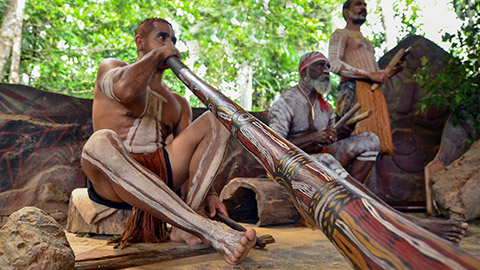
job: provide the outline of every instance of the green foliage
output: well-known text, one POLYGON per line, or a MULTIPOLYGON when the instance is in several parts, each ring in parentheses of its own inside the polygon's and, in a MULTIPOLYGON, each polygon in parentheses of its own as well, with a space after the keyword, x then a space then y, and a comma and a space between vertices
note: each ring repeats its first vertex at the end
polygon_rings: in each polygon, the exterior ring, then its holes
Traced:
POLYGON ((400 18, 401 24, 401 28, 397 36, 399 42, 404 37, 413 35, 417 34, 417 30, 423 25, 421 24, 416 24, 416 22, 419 17, 419 13, 420 9, 418 5, 417 0, 406 0, 402 1, 397 1, 393 3, 394 17, 400 18))
POLYGON ((456 119, 473 120, 477 133, 480 132, 480 21, 480 3, 471 1, 459 2, 455 0, 453 3, 456 9, 458 15, 464 22, 460 30, 454 35, 447 34, 443 38, 444 41, 449 41, 452 45, 450 51, 445 60, 447 64, 440 75, 433 77, 429 76, 430 72, 432 68, 426 59, 422 59, 423 66, 416 75, 416 80, 423 85, 424 89, 427 93, 425 97, 420 100, 418 104, 422 112, 426 112, 433 107, 451 112, 457 115, 456 119))
MULTIPOLYGON (((136 51, 133 34, 139 22, 148 17, 163 17, 172 23, 178 37, 177 47, 181 52, 185 63, 199 76, 235 100, 238 95, 238 75, 242 66, 249 66, 253 71, 253 111, 267 109, 275 96, 298 82, 297 62, 303 53, 318 49, 327 43, 334 29, 331 23, 333 14, 341 16, 340 10, 343 0, 312 1, 308 0, 259 0, 243 1, 227 0, 223 1, 213 0, 174 0, 166 1, 144 0, 64 0, 39 1, 26 0, 20 68, 21 83, 45 90, 86 98, 92 98, 97 67, 103 58, 114 57, 132 64, 136 59, 136 51)), ((415 24, 418 8, 417 0, 401 0, 394 3, 395 16, 400 16, 404 25, 401 32, 406 35, 414 33, 419 25, 415 24)), ((165 81, 175 91, 181 94, 189 94, 185 86, 168 70, 165 75, 165 81)), ((379 49, 385 41, 385 33, 376 30, 373 35, 368 37, 379 49)), ((332 93, 326 99, 333 103, 339 78, 333 74, 332 93)), ((0 21, 5 12, 7 0, 0 0, 0 21)), ((204 106, 194 97, 189 100, 192 106, 204 106)), ((378 24, 378 19, 369 17, 366 24, 378 24)), ((459 9, 465 9, 465 2, 458 2, 459 9)), ((464 42, 474 42, 470 36, 465 36, 464 42)), ((380 15, 381 10, 374 7, 373 14, 380 15)), ((369 1, 370 6, 378 6, 378 1, 369 1)), ((464 31, 470 31, 467 25, 464 31)), ((465 12, 465 17, 472 17, 465 12)), ((478 61, 471 64, 478 65, 478 61)))
MULTIPOLYGON (((22 83, 46 90, 86 98, 92 98, 96 71, 102 59, 114 56, 130 64, 136 60, 136 52, 133 34, 139 22, 148 17, 161 17, 170 21, 173 25, 179 40, 177 46, 181 51, 185 63, 196 73, 208 82, 222 90, 237 91, 239 69, 243 64, 253 68, 254 110, 264 110, 276 94, 290 87, 290 83, 298 81, 297 62, 303 53, 317 49, 320 43, 328 42, 328 38, 333 30, 330 23, 333 11, 339 8, 342 1, 336 0, 317 2, 305 0, 234 1, 196 0, 187 1, 179 0, 164 1, 144 0, 62 0, 38 1, 26 0, 20 72, 22 83)), ((185 93, 185 88, 171 72, 166 72, 165 79, 170 87, 181 94, 185 93)), ((202 106, 195 97, 190 100, 192 106, 202 106)), ((2 0, 0 7, 6 6, 2 0)))

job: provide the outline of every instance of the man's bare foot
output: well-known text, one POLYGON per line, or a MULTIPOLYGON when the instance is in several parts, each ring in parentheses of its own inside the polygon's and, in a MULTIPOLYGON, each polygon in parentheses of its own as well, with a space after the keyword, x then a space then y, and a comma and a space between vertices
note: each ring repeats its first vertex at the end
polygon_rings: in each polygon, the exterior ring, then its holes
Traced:
POLYGON ((225 260, 229 263, 232 264, 238 264, 242 262, 245 258, 251 249, 254 245, 256 241, 256 231, 251 228, 244 232, 245 233, 240 240, 240 244, 237 248, 235 252, 229 257, 226 255, 224 255, 225 260))
POLYGON ((425 229, 442 238, 451 242, 456 245, 462 240, 468 228, 468 223, 458 221, 454 220, 436 220, 418 218, 410 215, 406 215, 408 219, 417 225, 425 229))
POLYGON ((175 227, 172 227, 169 237, 171 241, 176 242, 184 242, 188 244, 189 245, 197 245, 203 243, 203 241, 199 238, 187 232, 175 227))

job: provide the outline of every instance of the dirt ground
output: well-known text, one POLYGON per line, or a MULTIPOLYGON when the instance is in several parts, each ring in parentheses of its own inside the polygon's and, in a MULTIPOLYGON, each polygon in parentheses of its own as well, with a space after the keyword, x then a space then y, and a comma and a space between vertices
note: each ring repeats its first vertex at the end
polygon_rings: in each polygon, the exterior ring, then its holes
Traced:
MULTIPOLYGON (((84 269, 87 261, 94 258, 105 258, 109 258, 110 267, 117 264, 116 269, 294 269, 298 270, 305 269, 353 269, 350 265, 323 234, 319 229, 315 230, 301 226, 287 225, 288 226, 256 227, 257 235, 272 235, 276 243, 268 244, 265 249, 253 249, 242 264, 234 266, 227 264, 220 254, 216 253, 213 249, 203 245, 192 247, 177 243, 147 244, 135 244, 122 250, 115 249, 110 245, 106 245, 106 240, 112 236, 97 235, 93 236, 84 236, 67 233, 67 237, 76 255, 76 269, 84 269), (165 256, 161 254, 169 254, 172 256, 165 256)), ((459 246, 480 259, 480 220, 472 221, 465 237, 459 246)), ((252 224, 241 224, 245 227, 252 227, 252 224)), ((414 215, 426 217, 422 212, 414 215)))

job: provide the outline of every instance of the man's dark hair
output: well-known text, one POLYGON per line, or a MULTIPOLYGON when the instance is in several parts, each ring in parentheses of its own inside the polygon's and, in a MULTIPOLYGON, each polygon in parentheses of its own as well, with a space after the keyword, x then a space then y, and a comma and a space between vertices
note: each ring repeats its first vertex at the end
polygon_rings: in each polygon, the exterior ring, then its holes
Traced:
POLYGON ((166 23, 171 26, 173 26, 167 20, 160 18, 147 18, 140 23, 135 32, 135 36, 138 35, 144 37, 154 28, 153 23, 156 22, 161 22, 166 23))
POLYGON ((349 9, 351 6, 352 1, 350 0, 346 0, 348 1, 345 1, 343 5, 343 9, 349 9))
POLYGON ((348 9, 350 9, 352 2, 352 0, 348 0, 344 2, 342 10, 342 15, 346 21, 346 18, 344 14, 343 15, 343 10, 348 9))

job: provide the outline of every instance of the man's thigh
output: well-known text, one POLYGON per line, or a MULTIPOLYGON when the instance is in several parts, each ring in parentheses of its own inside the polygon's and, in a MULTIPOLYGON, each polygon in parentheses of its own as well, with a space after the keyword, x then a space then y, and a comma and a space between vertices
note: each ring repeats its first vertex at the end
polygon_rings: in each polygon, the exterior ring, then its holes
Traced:
POLYGON ((208 144, 212 133, 215 128, 213 116, 211 112, 208 111, 200 116, 193 122, 180 134, 172 140, 172 142, 165 147, 168 153, 172 170, 173 179, 175 188, 181 186, 189 177, 189 169, 193 158, 201 158, 201 154, 197 150, 202 149, 203 144, 208 144))

